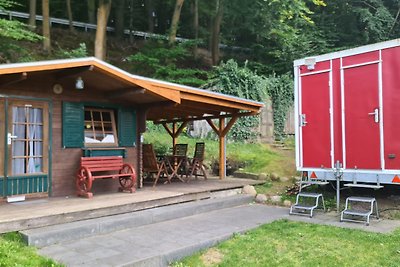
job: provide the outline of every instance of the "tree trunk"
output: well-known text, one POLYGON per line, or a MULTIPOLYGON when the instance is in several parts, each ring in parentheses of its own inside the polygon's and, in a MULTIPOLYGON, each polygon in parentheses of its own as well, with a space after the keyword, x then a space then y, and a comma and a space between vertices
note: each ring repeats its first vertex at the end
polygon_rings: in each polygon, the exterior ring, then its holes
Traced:
POLYGON ((106 56, 106 33, 107 23, 111 7, 111 0, 99 0, 99 6, 97 12, 97 26, 95 42, 95 57, 100 58, 98 59, 104 60, 106 56))
POLYGON ((183 6, 184 0, 176 0, 175 8, 174 11, 171 23, 170 31, 169 36, 169 44, 174 44, 176 40, 176 35, 179 22, 180 15, 182 6, 183 6))
POLYGON ((198 0, 193 0, 192 5, 193 24, 193 30, 194 34, 195 44, 193 48, 193 55, 196 60, 198 57, 198 46, 197 42, 199 29, 199 23, 198 4, 198 0))
POLYGON ((154 33, 154 25, 155 27, 154 19, 154 10, 153 1, 151 0, 145 0, 145 5, 147 14, 148 32, 154 33))
POLYGON ((29 3, 29 19, 28 24, 32 29, 36 28, 36 0, 30 0, 29 3))
POLYGON ((43 40, 43 48, 45 52, 49 53, 51 50, 51 44, 50 27, 49 4, 49 0, 42 0, 42 5, 43 27, 42 25, 43 30, 42 34, 44 39, 43 40))
POLYGON ((67 6, 67 10, 69 22, 69 28, 71 32, 75 32, 73 24, 73 17, 71 5, 71 0, 67 0, 66 2, 67 6))
POLYGON ((223 0, 217 0, 217 7, 216 13, 213 24, 212 37, 211 46, 212 60, 212 64, 216 66, 219 62, 220 58, 219 51, 219 47, 220 27, 222 22, 223 14, 223 0))
POLYGON ((88 19, 89 23, 94 24, 96 23, 95 12, 95 0, 87 0, 88 8, 88 19))
POLYGON ((117 0, 116 7, 115 26, 116 36, 121 39, 122 39, 124 35, 125 17, 124 18, 125 10, 125 0, 117 0))
POLYGON ((134 39, 134 37, 132 33, 133 29, 133 23, 134 17, 133 13, 134 7, 134 0, 130 0, 130 6, 129 23, 129 29, 130 33, 129 38, 130 43, 133 43, 134 39))

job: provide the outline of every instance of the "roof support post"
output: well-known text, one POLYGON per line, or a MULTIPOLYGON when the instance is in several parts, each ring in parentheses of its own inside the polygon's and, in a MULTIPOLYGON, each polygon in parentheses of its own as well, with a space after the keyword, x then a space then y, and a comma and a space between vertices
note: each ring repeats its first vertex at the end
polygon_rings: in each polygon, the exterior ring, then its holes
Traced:
POLYGON ((219 119, 219 127, 217 127, 211 119, 212 118, 207 118, 206 120, 219 137, 219 173, 220 179, 224 179, 226 176, 226 136, 229 131, 232 127, 239 117, 237 114, 232 117, 231 118, 227 124, 225 126, 225 116, 220 116, 219 119))
POLYGON ((172 125, 172 130, 166 122, 161 123, 168 133, 172 138, 173 147, 175 147, 177 140, 178 136, 182 133, 185 127, 187 126, 188 122, 189 121, 183 121, 181 125, 178 128, 177 126, 177 122, 173 122, 172 125))

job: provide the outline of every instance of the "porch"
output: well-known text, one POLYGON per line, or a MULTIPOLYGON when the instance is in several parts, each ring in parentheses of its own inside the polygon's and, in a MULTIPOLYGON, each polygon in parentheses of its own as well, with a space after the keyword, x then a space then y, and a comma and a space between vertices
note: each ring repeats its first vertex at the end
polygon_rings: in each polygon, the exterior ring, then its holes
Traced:
POLYGON ((48 198, 27 200, 23 202, 6 203, 0 204, 0 233, 33 228, 44 226, 107 216, 131 212, 163 206, 204 199, 238 193, 243 186, 248 185, 262 184, 264 182, 246 179, 228 178, 222 180, 217 177, 209 177, 207 181, 202 179, 197 180, 193 179, 189 183, 175 182, 168 184, 160 184, 156 187, 148 186, 138 189, 136 193, 108 193, 106 194, 96 193, 92 199, 85 199, 74 196, 48 198))

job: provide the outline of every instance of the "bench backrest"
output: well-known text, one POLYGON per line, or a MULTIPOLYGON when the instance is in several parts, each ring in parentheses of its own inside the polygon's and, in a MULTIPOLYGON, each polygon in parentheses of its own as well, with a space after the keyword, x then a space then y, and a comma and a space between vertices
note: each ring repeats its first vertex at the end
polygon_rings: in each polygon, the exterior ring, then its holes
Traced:
POLYGON ((81 157, 81 166, 87 167, 90 171, 94 172, 99 171, 120 171, 124 163, 123 162, 123 158, 120 156, 102 156, 100 157, 81 157))

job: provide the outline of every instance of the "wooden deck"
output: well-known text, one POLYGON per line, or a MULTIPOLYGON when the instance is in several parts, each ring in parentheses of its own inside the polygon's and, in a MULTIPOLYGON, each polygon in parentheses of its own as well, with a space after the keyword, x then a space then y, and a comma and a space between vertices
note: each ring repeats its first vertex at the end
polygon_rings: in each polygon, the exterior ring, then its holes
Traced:
POLYGON ((93 199, 87 199, 75 197, 51 198, 32 200, 28 200, 23 202, 5 203, 0 204, 0 233, 20 230, 62 223, 82 220, 124 213, 168 205, 208 198, 226 193, 226 190, 232 190, 244 187, 244 185, 264 183, 262 181, 258 181, 246 179, 228 178, 221 180, 212 177, 207 180, 192 180, 188 183, 176 182, 167 185, 160 184, 156 187, 146 186, 132 194, 126 193, 94 194, 93 199))

